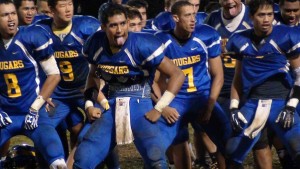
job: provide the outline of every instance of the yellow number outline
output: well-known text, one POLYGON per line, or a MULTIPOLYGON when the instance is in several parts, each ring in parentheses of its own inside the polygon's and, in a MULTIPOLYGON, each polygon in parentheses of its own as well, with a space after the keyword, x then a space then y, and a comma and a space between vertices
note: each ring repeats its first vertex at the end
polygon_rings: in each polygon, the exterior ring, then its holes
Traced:
POLYGON ((189 85, 187 89, 187 92, 193 92, 197 91, 197 89, 194 84, 193 68, 194 67, 189 67, 191 68, 183 69, 182 70, 186 77, 187 75, 188 79, 188 85, 189 85))
POLYGON ((22 95, 20 86, 18 84, 18 80, 16 75, 12 73, 7 73, 9 74, 4 74, 4 78, 7 86, 7 91, 8 97, 13 98, 20 97, 22 95))
POLYGON ((61 71, 63 75, 62 76, 64 81, 73 81, 74 79, 74 75, 72 66, 71 62, 67 61, 60 61, 59 64, 60 71, 61 71))

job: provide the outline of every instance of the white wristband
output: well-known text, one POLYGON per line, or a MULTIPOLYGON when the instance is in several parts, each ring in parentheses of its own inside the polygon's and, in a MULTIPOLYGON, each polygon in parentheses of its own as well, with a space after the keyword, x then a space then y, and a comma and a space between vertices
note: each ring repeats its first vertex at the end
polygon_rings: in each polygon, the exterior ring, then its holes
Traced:
POLYGON ((107 99, 103 99, 100 101, 100 105, 106 110, 107 110, 111 107, 110 106, 107 99))
POLYGON ((238 108, 239 106, 239 100, 235 99, 231 99, 230 105, 230 109, 234 108, 238 108))
POLYGON ((293 107, 296 108, 299 102, 300 101, 296 98, 292 98, 288 100, 290 101, 287 102, 287 106, 293 107))
POLYGON ((93 107, 94 105, 92 101, 90 100, 86 100, 85 105, 85 109, 86 111, 89 107, 93 107))
POLYGON ((39 111, 39 110, 43 105, 45 102, 45 101, 41 95, 38 95, 34 102, 32 104, 30 108, 33 110, 38 111, 39 111))
POLYGON ((154 107, 154 109, 155 109, 160 112, 162 112, 163 108, 164 108, 170 104, 175 97, 176 96, 172 93, 166 90, 160 99, 156 104, 154 107))

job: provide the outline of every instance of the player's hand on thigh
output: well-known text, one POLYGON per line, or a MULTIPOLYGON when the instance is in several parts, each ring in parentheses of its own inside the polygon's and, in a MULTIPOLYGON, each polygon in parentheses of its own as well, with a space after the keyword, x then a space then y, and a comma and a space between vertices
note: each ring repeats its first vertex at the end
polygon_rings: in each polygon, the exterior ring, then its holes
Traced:
POLYGON ((88 107, 86 111, 87 117, 89 121, 93 121, 101 117, 102 112, 101 111, 99 108, 91 106, 92 107, 88 107))
POLYGON ((285 129, 290 129, 294 124, 294 119, 295 109, 294 107, 286 106, 280 113, 277 118, 276 121, 276 123, 278 123, 285 129))
POLYGON ((248 122, 244 116, 243 115, 241 111, 240 113, 240 110, 236 108, 232 108, 231 110, 230 108, 231 115, 231 119, 230 117, 232 127, 234 131, 239 132, 243 130, 242 124, 247 124, 248 122))
POLYGON ((6 112, 2 111, 0 111, 0 128, 2 128, 12 123, 12 121, 6 112))
POLYGON ((52 98, 48 98, 46 101, 46 105, 45 107, 46 111, 49 113, 49 117, 50 116, 54 115, 55 111, 55 105, 52 101, 52 98))
POLYGON ((154 123, 155 122, 160 118, 161 114, 162 113, 156 110, 157 109, 153 109, 151 110, 145 114, 146 119, 150 120, 149 121, 154 123))
POLYGON ((162 112, 162 116, 166 119, 169 124, 175 123, 179 118, 180 115, 179 114, 176 109, 168 106, 164 108, 162 112))

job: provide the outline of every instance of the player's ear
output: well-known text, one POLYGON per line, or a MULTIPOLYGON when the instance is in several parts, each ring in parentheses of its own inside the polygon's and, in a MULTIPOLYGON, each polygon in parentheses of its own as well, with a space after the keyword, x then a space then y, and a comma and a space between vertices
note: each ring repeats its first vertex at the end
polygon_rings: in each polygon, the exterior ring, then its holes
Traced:
POLYGON ((175 22, 179 22, 179 18, 178 15, 172 15, 175 22))

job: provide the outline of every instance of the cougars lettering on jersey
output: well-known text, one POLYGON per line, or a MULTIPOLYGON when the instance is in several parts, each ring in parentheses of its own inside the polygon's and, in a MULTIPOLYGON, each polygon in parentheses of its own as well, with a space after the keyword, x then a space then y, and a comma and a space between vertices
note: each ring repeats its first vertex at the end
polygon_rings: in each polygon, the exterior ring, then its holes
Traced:
POLYGON ((173 63, 177 66, 190 65, 195 63, 200 62, 201 58, 200 59, 200 55, 195 55, 197 56, 192 56, 175 59, 172 59, 173 63))
POLYGON ((190 98, 197 97, 204 92, 210 91, 211 81, 210 75, 208 71, 208 59, 216 57, 220 55, 221 51, 220 41, 220 37, 214 29, 207 25, 197 25, 189 40, 184 44, 180 45, 172 34, 172 30, 164 32, 159 32, 155 35, 161 39, 164 43, 166 47, 165 52, 166 56, 170 58, 184 73, 186 77, 185 81, 181 89, 178 93, 176 97, 185 98, 190 98))
POLYGON ((84 47, 83 52, 90 63, 96 65, 98 73, 109 85, 109 97, 121 96, 134 97, 150 97, 150 87, 153 81, 155 71, 157 67, 161 62, 165 56, 164 51, 164 46, 159 39, 157 39, 154 35, 147 33, 137 33, 129 32, 127 40, 119 52, 113 54, 108 47, 108 41, 105 32, 98 31, 88 40, 84 47), (145 43, 146 40, 149 43, 145 43))
POLYGON ((120 75, 125 74, 129 74, 129 70, 128 66, 119 66, 103 65, 98 65, 98 68, 102 69, 103 71, 111 74, 120 75))
POLYGON ((57 32, 53 32, 51 25, 52 25, 53 19, 46 19, 38 21, 36 24, 41 26, 47 30, 50 34, 53 40, 53 48, 55 52, 54 55, 61 73, 61 80, 59 84, 53 93, 51 97, 58 99, 78 98, 82 98, 82 94, 80 89, 84 88, 85 83, 89 70, 88 63, 81 53, 83 45, 87 38, 92 34, 97 31, 100 25, 99 21, 93 17, 85 16, 73 16, 72 21, 71 27, 67 27, 66 30, 60 30, 60 32, 64 37, 58 36, 57 32))
POLYGON ((24 68, 24 64, 22 60, 14 60, 12 61, 4 61, 2 62, 1 60, 0 65, 0 70, 8 70, 15 69, 24 68))
POLYGON ((79 56, 79 55, 78 51, 74 50, 70 50, 68 51, 56 51, 54 54, 55 58, 59 59, 60 58, 74 58, 79 56))
POLYGON ((1 46, 0 55, 0 96, 1 94, 0 104, 2 109, 9 114, 17 112, 27 114, 30 106, 37 96, 39 94, 40 88, 43 83, 43 79, 39 78, 42 72, 39 68, 38 61, 46 59, 53 55, 53 51, 51 47, 52 41, 48 34, 45 30, 38 26, 33 25, 26 27, 20 27, 17 34, 15 35, 7 49, 1 46), (28 83, 29 80, 32 83, 28 83))

